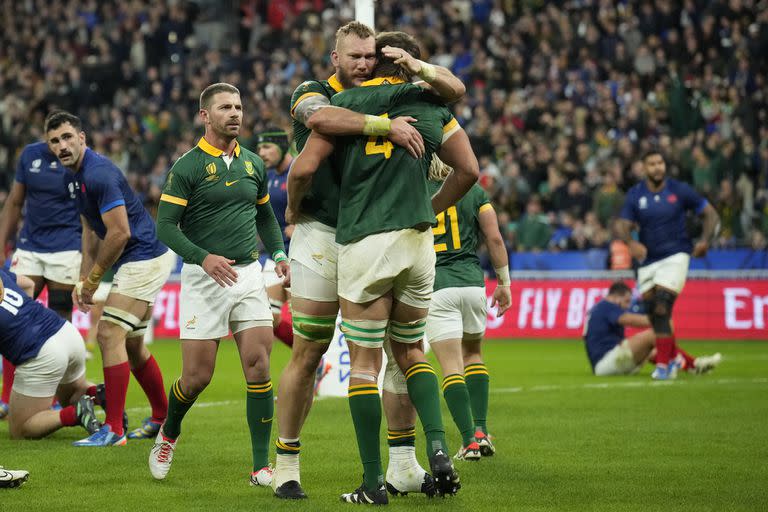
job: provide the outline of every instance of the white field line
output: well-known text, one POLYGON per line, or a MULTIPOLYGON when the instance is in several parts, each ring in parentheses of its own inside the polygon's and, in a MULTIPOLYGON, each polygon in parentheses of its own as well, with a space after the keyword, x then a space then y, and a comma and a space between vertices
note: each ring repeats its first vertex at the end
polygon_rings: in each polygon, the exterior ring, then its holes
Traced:
MULTIPOLYGON (((521 387, 491 388, 490 393, 519 393, 585 389, 645 388, 649 387, 672 386, 686 384, 690 381, 683 380, 667 381, 654 381, 650 379, 646 381, 631 381, 597 382, 578 385, 538 385, 527 388, 521 387)), ((710 379, 703 377, 695 383, 701 385, 746 384, 768 384, 768 378, 730 378, 710 379)), ((225 401, 200 402, 195 403, 194 408, 221 407, 244 404, 245 400, 227 400, 225 401)), ((129 413, 149 412, 149 406, 129 408, 125 411, 129 413)), ((315 397, 316 400, 332 397, 315 397)))

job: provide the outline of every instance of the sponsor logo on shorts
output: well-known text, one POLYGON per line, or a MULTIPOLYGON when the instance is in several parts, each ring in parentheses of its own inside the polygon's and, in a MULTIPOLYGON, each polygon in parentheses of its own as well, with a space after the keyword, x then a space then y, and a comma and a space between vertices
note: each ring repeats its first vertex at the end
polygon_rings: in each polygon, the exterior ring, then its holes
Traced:
POLYGON ((187 321, 185 325, 185 328, 189 330, 194 330, 197 320, 196 315, 193 315, 193 318, 187 321))

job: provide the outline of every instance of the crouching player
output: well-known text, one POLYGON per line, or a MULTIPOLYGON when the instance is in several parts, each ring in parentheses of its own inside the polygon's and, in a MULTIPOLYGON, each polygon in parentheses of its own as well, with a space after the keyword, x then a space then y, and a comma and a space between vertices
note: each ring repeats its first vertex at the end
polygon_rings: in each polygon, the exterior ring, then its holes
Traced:
MULTIPOLYGON (((656 338, 647 315, 628 312, 632 298, 632 290, 624 282, 618 281, 611 285, 607 296, 592 308, 587 316, 583 333, 588 357, 592 366, 593 372, 596 376, 627 375, 637 373, 646 361, 654 362, 656 338), (648 328, 626 339, 623 329, 627 326, 639 328, 648 328)), ((675 374, 679 367, 695 373, 706 373, 715 368, 721 361, 721 354, 717 353, 710 356, 693 357, 677 346, 671 369, 675 374)))
MULTIPOLYGON (((500 233, 496 214, 481 186, 474 184, 471 190, 453 206, 437 215, 438 225, 432 229, 435 238, 436 270, 433 296, 427 320, 426 335, 443 371, 443 394, 454 421, 462 436, 462 447, 454 458, 462 460, 479 460, 481 455, 491 456, 495 451, 486 428, 488 404, 489 376, 481 355, 481 342, 486 329, 487 303, 483 271, 476 253, 480 232, 484 236, 499 283, 493 295, 493 304, 498 306, 497 316, 502 316, 511 304, 511 298, 507 251, 500 233)), ((431 184, 435 193, 452 170, 434 155, 430 169, 431 184)))
POLYGON ((10 399, 9 430, 11 438, 42 438, 63 427, 81 425, 91 434, 97 431, 101 426, 94 413, 93 399, 85 394, 87 389, 93 385, 85 381, 85 359, 86 353, 82 337, 73 325, 29 297, 35 283, 23 276, 17 276, 0 268, 0 353, 17 367, 10 399), (49 409, 54 395, 59 401, 63 408, 56 411, 49 409))

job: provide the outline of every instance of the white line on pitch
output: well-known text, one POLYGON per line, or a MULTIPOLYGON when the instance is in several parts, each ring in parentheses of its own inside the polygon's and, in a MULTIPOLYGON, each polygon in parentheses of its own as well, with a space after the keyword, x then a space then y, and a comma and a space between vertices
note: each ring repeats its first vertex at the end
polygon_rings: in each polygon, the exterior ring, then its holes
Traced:
MULTIPOLYGON (((647 381, 605 382, 589 383, 578 385, 538 385, 527 388, 519 387, 493 388, 489 389, 491 393, 509 393, 532 392, 583 389, 635 388, 650 387, 669 386, 687 384, 691 381, 684 380, 666 381, 657 381, 649 380, 647 381)), ((768 378, 754 378, 750 379, 738 378, 720 378, 722 379, 704 380, 698 381, 697 385, 705 384, 709 385, 732 384, 736 383, 759 384, 763 384, 768 383, 768 378)))

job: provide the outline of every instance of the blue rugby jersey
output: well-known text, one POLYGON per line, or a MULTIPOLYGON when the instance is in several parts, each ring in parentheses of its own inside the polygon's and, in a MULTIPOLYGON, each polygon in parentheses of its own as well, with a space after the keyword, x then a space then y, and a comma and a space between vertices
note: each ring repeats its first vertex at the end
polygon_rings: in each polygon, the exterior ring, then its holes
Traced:
POLYGON ((48 253, 76 250, 81 251, 81 223, 75 200, 74 189, 68 189, 68 172, 44 142, 29 144, 24 148, 18 161, 14 180, 25 186, 24 222, 16 244, 17 248, 33 252, 48 253))
POLYGON ((69 172, 70 179, 74 186, 78 210, 85 218, 98 237, 103 240, 107 231, 101 215, 119 206, 126 206, 131 235, 121 255, 115 264, 115 269, 125 263, 152 259, 165 253, 169 249, 157 239, 155 224, 142 203, 131 189, 121 171, 107 158, 87 148, 80 169, 75 173, 69 172))
POLYGON ((611 350, 624 339, 625 333, 624 327, 617 321, 625 311, 618 305, 603 299, 594 306, 588 314, 583 335, 586 349, 592 368, 611 350))

